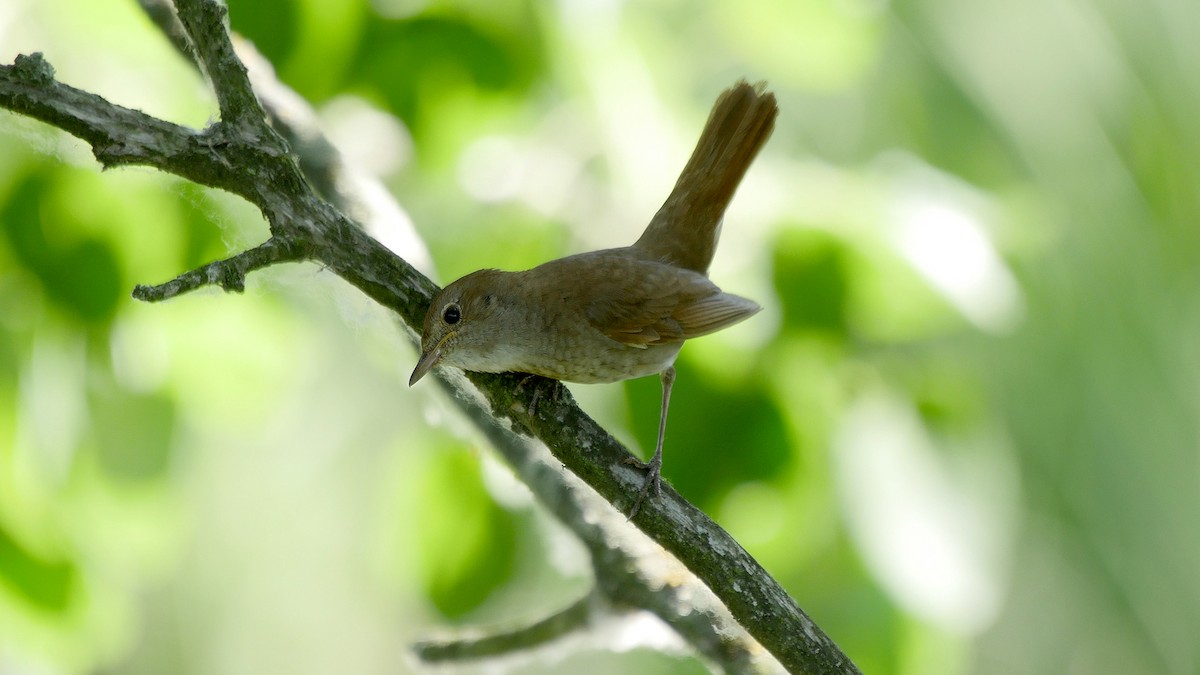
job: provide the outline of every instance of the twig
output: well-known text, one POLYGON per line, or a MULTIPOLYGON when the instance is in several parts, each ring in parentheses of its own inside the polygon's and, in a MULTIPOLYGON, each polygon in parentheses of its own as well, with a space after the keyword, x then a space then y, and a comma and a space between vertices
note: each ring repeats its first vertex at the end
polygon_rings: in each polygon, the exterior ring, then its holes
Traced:
POLYGON ((202 286, 216 284, 226 291, 243 292, 247 272, 283 262, 294 262, 305 258, 302 247, 281 237, 272 237, 262 244, 227 259, 211 262, 199 268, 184 273, 169 282, 157 285, 137 285, 131 295, 136 299, 147 302, 159 302, 196 289, 202 286))
POLYGON ((420 641, 413 646, 413 651, 424 661, 431 663, 481 658, 510 653, 515 650, 535 647, 586 627, 593 615, 592 606, 597 600, 590 594, 560 611, 533 623, 513 629, 487 633, 483 632, 443 639, 432 639, 420 641))

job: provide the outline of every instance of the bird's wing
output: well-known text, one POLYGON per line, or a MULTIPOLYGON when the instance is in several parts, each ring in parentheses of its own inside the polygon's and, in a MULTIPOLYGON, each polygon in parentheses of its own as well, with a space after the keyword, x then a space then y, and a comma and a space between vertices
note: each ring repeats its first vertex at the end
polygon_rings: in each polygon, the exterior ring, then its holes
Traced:
POLYGON ((604 335, 625 345, 642 348, 660 344, 674 344, 719 330, 742 320, 759 311, 760 307, 751 300, 723 292, 703 275, 664 264, 644 260, 617 259, 606 263, 604 275, 585 288, 581 303, 585 319, 604 335))

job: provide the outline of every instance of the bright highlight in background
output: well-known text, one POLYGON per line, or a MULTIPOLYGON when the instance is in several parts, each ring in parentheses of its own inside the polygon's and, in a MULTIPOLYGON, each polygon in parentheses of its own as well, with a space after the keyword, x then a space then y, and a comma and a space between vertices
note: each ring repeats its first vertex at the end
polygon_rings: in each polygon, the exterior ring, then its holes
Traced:
POLYGON ((1006 334, 1012 331, 1024 315, 1024 300, 1016 282, 990 236, 989 216, 998 212, 987 195, 954 177, 943 173, 915 158, 892 154, 881 159, 882 168, 893 184, 894 194, 890 217, 890 240, 904 259, 973 326, 993 334, 1006 334))
POLYGON ((906 259, 972 323, 981 329, 994 333, 1005 333, 1015 325, 1022 313, 1022 302, 1015 282, 979 224, 967 214, 944 204, 920 202, 903 210, 896 237, 899 249, 906 259))
POLYGON ((985 630, 997 614, 1004 591, 1001 572, 1013 531, 1011 515, 1016 479, 1001 453, 966 448, 954 453, 940 452, 910 405, 890 396, 875 394, 864 397, 849 409, 835 443, 838 487, 851 534, 875 577, 907 611, 961 635, 985 630))

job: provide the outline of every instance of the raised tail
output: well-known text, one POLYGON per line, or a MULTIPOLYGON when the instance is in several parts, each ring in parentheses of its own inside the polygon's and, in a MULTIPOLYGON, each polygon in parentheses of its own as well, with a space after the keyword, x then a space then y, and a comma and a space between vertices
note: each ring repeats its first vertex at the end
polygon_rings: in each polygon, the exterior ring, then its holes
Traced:
POLYGON ((775 95, 764 90, 765 84, 752 85, 742 81, 722 93, 715 104, 695 149, 671 193, 633 247, 654 259, 705 274, 714 255, 722 217, 747 169, 772 132, 778 111, 775 95))

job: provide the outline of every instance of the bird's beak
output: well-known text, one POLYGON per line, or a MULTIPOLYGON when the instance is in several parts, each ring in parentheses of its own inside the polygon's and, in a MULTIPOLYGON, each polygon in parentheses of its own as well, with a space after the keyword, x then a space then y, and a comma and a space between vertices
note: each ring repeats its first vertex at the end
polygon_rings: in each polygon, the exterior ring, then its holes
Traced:
POLYGON ((409 384, 410 387, 422 378, 441 358, 443 347, 450 335, 450 333, 440 340, 437 344, 427 351, 422 354, 410 377, 409 384))

